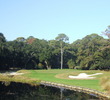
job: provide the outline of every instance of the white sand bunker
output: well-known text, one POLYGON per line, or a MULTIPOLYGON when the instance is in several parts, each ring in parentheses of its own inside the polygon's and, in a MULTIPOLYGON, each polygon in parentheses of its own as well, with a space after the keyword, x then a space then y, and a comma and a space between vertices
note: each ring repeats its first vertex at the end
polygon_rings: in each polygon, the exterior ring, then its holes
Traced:
POLYGON ((90 76, 100 75, 104 73, 99 73, 88 75, 85 73, 81 73, 77 76, 73 76, 69 75, 69 78, 78 79, 92 79, 96 77, 92 77, 90 76))
POLYGON ((21 75, 25 73, 12 72, 11 71, 10 75, 21 75))
POLYGON ((12 72, 6 73, 8 72, 1 74, 3 75, 21 75, 25 73, 12 72))

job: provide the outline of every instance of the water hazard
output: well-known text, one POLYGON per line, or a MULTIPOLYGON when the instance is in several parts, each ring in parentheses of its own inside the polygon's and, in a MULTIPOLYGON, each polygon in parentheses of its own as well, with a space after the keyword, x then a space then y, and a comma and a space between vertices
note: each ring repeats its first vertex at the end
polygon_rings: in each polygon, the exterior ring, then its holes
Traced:
POLYGON ((37 86, 31 86, 27 84, 17 83, 13 82, 9 84, 5 84, 1 82, 0 83, 0 100, 100 100, 100 99, 92 95, 87 94, 78 92, 65 89, 52 87, 50 86, 41 85, 37 86))

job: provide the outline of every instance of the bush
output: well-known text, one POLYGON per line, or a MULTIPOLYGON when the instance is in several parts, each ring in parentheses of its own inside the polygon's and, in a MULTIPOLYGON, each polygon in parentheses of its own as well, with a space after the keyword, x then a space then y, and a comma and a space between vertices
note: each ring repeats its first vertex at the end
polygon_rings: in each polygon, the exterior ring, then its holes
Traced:
POLYGON ((106 77, 102 77, 100 83, 103 89, 110 93, 110 77, 104 76, 106 77))
POLYGON ((38 64, 38 69, 43 69, 44 65, 41 63, 38 64))
POLYGON ((73 69, 75 66, 75 62, 71 59, 67 62, 69 69, 73 69))
POLYGON ((81 69, 81 67, 79 66, 75 66, 75 69, 81 69))

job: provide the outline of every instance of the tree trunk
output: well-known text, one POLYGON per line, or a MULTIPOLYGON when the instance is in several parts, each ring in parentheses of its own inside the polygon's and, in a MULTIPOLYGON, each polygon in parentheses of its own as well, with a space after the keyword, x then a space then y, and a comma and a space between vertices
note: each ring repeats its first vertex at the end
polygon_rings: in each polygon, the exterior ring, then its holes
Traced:
POLYGON ((61 69, 63 69, 63 51, 62 42, 61 45, 61 69))
POLYGON ((49 67, 47 61, 45 59, 46 68, 49 69, 49 67))

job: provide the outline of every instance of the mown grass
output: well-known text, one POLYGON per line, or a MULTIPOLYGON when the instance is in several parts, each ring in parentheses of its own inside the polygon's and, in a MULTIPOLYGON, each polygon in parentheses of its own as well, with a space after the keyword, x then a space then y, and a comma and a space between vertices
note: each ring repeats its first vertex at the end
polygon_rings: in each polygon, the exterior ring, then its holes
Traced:
POLYGON ((100 71, 92 70, 88 71, 80 70, 64 69, 62 70, 58 69, 55 69, 51 70, 28 70, 29 73, 24 75, 28 76, 27 77, 31 78, 35 78, 40 80, 45 81, 60 83, 70 85, 79 86, 87 88, 94 89, 100 91, 104 91, 100 84, 100 80, 103 76, 110 75, 110 74, 104 71, 100 71), (70 79, 69 80, 68 75, 78 75, 80 73, 94 74, 97 73, 103 73, 105 74, 94 76, 97 78, 93 79, 84 79, 86 80, 82 79, 84 80, 78 79, 80 80, 76 79, 70 79))
POLYGON ((65 69, 62 70, 58 69, 53 69, 51 70, 23 70, 17 71, 25 74, 17 76, 12 76, 14 77, 0 75, 0 81, 12 81, 26 83, 35 84, 41 81, 46 81, 58 83, 64 84, 68 85, 79 86, 87 88, 94 89, 96 90, 106 92, 104 91, 108 89, 104 89, 101 83, 101 82, 104 83, 100 80, 103 80, 103 77, 109 77, 110 79, 110 72, 95 70, 91 70, 89 71, 85 70, 81 70, 65 69), (104 73, 101 75, 94 76, 97 78, 93 79, 69 79, 68 76, 71 75, 78 75, 80 73, 94 74, 97 73, 104 73))

